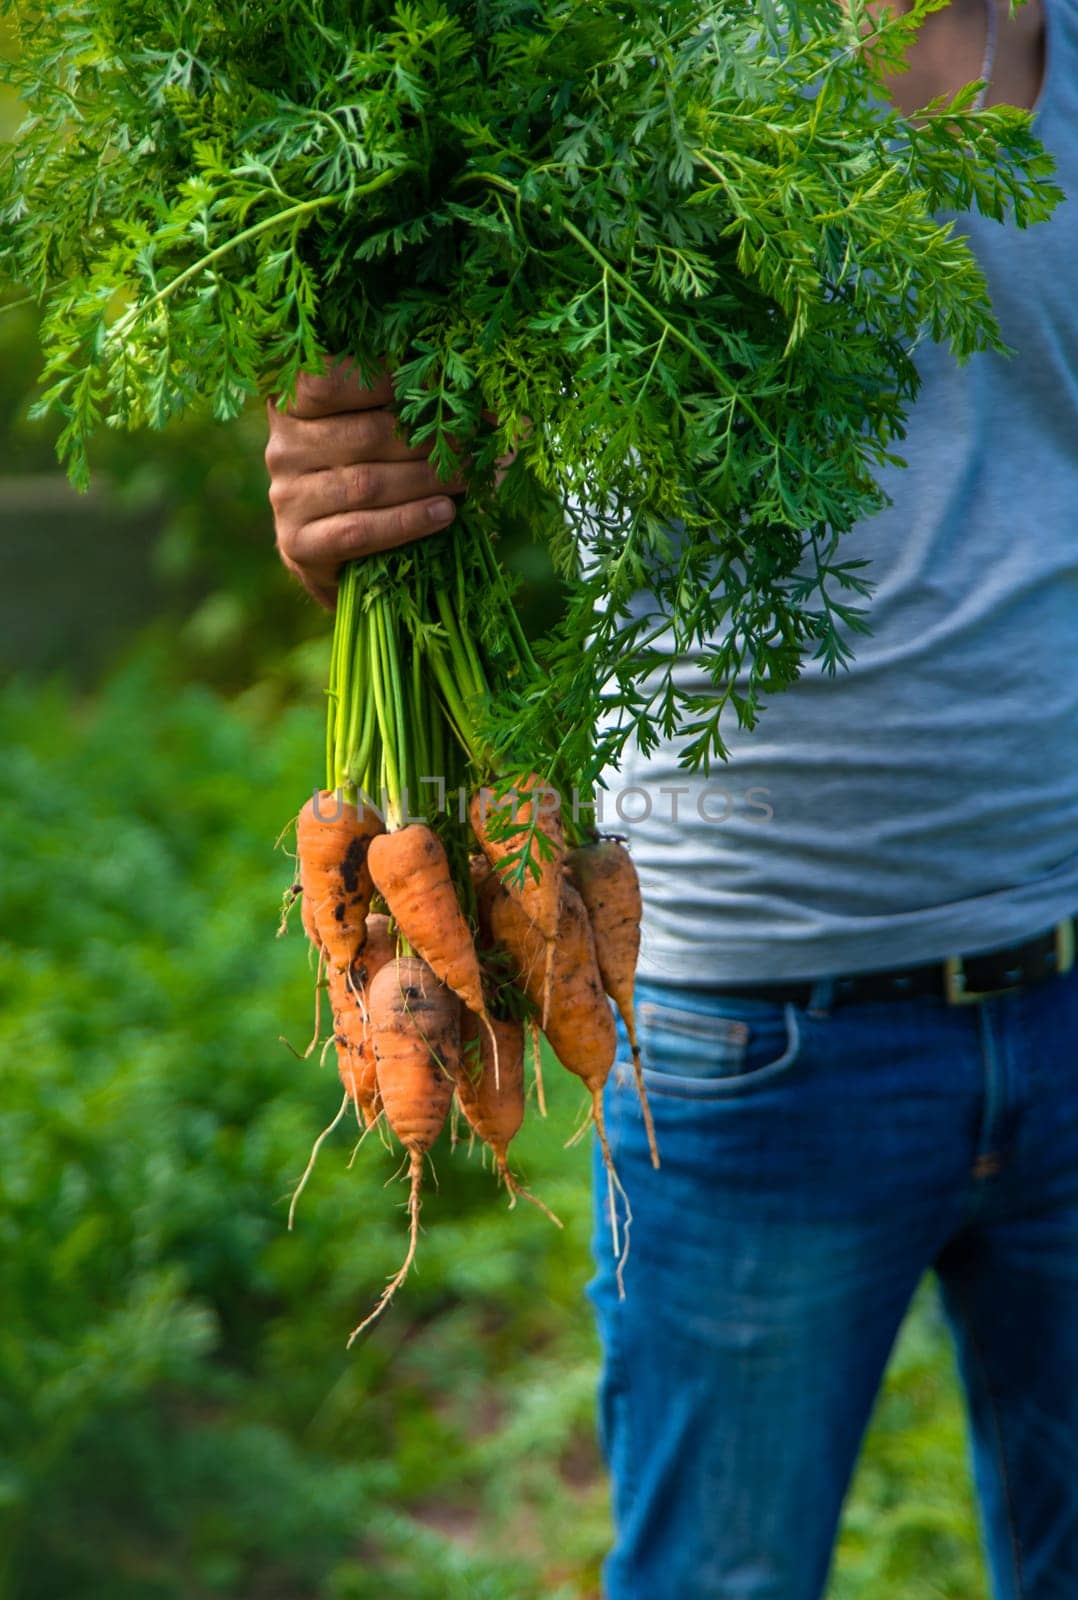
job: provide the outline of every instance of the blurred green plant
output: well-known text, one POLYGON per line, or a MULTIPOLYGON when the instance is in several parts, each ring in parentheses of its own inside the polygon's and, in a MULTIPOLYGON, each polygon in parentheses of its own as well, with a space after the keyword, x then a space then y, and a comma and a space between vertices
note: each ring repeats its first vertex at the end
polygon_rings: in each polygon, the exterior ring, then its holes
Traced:
MULTIPOLYGON (((403 1221, 393 1159, 369 1139, 348 1170, 351 1139, 341 1131, 324 1149, 290 1236, 286 1203, 314 1136, 338 1106, 334 1067, 296 1061, 277 1040, 282 1028, 300 1045, 310 1031, 312 984, 298 927, 279 943, 273 933, 292 863, 272 846, 283 822, 281 796, 302 793, 319 764, 319 730, 311 713, 229 705, 204 688, 168 693, 171 666, 145 650, 89 705, 56 685, 0 693, 0 801, 7 823, 0 906, 0 1304, 0 1596, 12 1600, 201 1600, 209 1598, 344 1600, 593 1600, 607 1532, 605 1491, 593 1440, 594 1339, 584 1298, 589 1220, 587 1161, 561 1146, 580 1106, 580 1085, 550 1068, 550 1120, 530 1114, 518 1147, 525 1176, 567 1223, 562 1235, 525 1207, 511 1215, 479 1159, 438 1147, 417 1272, 375 1335, 346 1357, 345 1335, 400 1258, 403 1221)), ((926 1296, 900 1343, 845 1521, 833 1600, 970 1600, 982 1593, 953 1371, 934 1303, 926 1296)))
POLYGON ((295 1060, 277 1040, 283 1025, 299 1042, 310 1029, 313 986, 300 930, 278 944, 273 931, 292 862, 273 849, 285 796, 304 792, 319 758, 317 722, 307 712, 257 720, 194 688, 169 698, 159 665, 142 659, 90 707, 72 705, 60 689, 9 689, 0 706, 0 793, 11 842, 0 884, 0 923, 12 936, 0 951, 0 1134, 6 1154, 0 1174, 0 1383, 2 1592, 33 1600, 74 1595, 124 1600, 219 1594, 384 1595, 389 1571, 400 1600, 436 1593, 551 1595, 593 1567, 605 1516, 590 1443, 591 1331, 582 1297, 588 1209, 586 1162, 561 1150, 577 1084, 552 1085, 553 1118, 532 1128, 521 1155, 529 1177, 566 1218, 565 1236, 523 1209, 511 1217, 480 1159, 437 1157, 442 1189, 427 1200, 422 1257, 405 1307, 350 1359, 343 1340, 401 1255, 403 1218, 391 1180, 397 1161, 369 1140, 348 1172, 346 1135, 325 1150, 289 1236, 285 1206, 314 1136, 338 1106, 335 1069, 295 1060), (590 1462, 592 1513, 578 1548, 551 1536, 569 1491, 558 1475, 558 1457, 590 1462), (519 1419, 540 1396, 546 1430, 541 1484, 519 1419), (477 1505, 484 1528, 463 1552, 433 1524, 453 1512, 471 1523, 477 1505), (442 1564, 415 1556, 427 1506, 442 1564), (517 1477, 511 1501, 488 1490, 517 1477))
MULTIPOLYGON (((265 437, 264 412, 257 405, 227 428, 205 421, 181 425, 166 439, 147 430, 128 438, 111 431, 101 441, 102 485, 126 525, 120 537, 137 538, 139 522, 153 529, 152 567, 172 601, 164 616, 177 681, 192 672, 223 687, 238 688, 260 679, 284 692, 325 680, 329 630, 323 614, 304 598, 272 555, 273 537, 262 451, 265 437)), ((0 309, 0 452, 4 477, 57 473, 55 421, 29 421, 40 366, 39 315, 33 307, 10 308, 18 296, 7 295, 0 309)), ((0 138, 11 138, 25 113, 12 89, 0 87, 0 138)), ((12 60, 16 47, 9 18, 0 23, 0 62, 12 60)), ((71 538, 80 538, 79 501, 72 496, 71 538)), ((108 626, 108 594, 96 598, 105 630, 108 626)), ((55 547, 42 560, 57 563, 55 547)))

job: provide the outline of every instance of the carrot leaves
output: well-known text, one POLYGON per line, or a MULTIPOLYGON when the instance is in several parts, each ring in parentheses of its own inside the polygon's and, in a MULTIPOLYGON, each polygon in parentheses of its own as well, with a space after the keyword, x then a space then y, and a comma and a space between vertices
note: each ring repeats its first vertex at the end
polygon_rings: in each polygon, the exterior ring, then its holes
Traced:
MULTIPOLYGON (((506 653, 505 675, 469 733, 500 769, 598 772, 630 738, 680 733, 686 763, 704 768, 723 753, 722 717, 753 723, 763 694, 790 684, 809 652, 837 668, 858 628, 866 575, 842 560, 841 535, 882 503, 874 473, 895 455, 917 385, 916 344, 926 336, 949 342, 958 356, 1001 344, 980 267, 945 210, 972 209, 1025 226, 1047 216, 1058 195, 1026 115, 959 96, 912 125, 886 107, 881 81, 933 0, 900 18, 826 0, 587 0, 46 0, 7 0, 21 49, 8 74, 26 102, 26 123, 0 160, 0 274, 40 302, 45 365, 40 408, 64 417, 61 448, 75 482, 87 482, 90 441, 99 427, 161 427, 192 406, 232 418, 257 394, 288 394, 299 372, 343 352, 367 370, 391 362, 402 420, 448 469, 468 441, 472 515, 493 534, 502 504, 528 516, 567 584, 565 620, 525 664, 502 617, 512 596, 479 554, 465 555, 467 631, 506 653), (709 689, 687 689, 675 673, 670 652, 701 661, 709 689), (495 460, 515 447, 518 459, 497 491, 495 460)), ((433 546, 407 569, 437 587, 452 559, 433 546)))

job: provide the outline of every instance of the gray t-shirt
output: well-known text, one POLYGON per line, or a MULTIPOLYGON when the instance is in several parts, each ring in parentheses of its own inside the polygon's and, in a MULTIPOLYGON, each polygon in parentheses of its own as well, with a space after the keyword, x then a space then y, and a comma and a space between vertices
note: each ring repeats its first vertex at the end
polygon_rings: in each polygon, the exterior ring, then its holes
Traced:
MULTIPOLYGON (((988 276, 995 308, 1014 359, 983 353, 960 369, 947 352, 927 343, 917 355, 923 383, 901 451, 909 466, 884 478, 894 505, 847 536, 844 555, 870 558, 872 636, 852 640, 855 660, 833 678, 812 662, 792 689, 770 700, 754 733, 727 730, 732 759, 707 781, 684 774, 670 745, 645 756, 630 749, 604 800, 605 826, 629 835, 646 902, 639 974, 675 984, 745 982, 833 975, 986 950, 1028 937, 1078 909, 1078 203, 1066 201, 1049 222, 1027 231, 975 217, 961 220, 988 276)), ((1078 190, 1078 3, 1050 0, 1048 60, 1036 131, 1056 157, 1063 191, 1078 190)))

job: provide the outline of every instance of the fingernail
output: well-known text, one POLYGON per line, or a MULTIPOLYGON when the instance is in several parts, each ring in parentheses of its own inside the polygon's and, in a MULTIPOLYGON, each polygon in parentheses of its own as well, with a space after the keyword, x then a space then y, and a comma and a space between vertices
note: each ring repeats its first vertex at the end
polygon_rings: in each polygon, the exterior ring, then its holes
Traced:
POLYGON ((447 521, 453 516, 454 510, 453 502, 448 499, 438 499, 428 504, 427 509, 428 519, 433 523, 443 523, 447 521))

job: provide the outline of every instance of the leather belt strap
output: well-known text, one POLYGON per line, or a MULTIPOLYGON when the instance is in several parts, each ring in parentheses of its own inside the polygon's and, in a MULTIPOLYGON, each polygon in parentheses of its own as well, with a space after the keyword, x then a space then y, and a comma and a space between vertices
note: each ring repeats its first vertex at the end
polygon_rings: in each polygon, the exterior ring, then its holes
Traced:
MULTIPOLYGON (((1074 967, 1078 918, 1071 917, 1033 939, 996 951, 899 969, 838 976, 833 979, 833 1005, 904 998, 933 997, 952 1005, 974 1004, 1067 973, 1074 967)), ((763 984, 746 983, 700 986, 704 993, 745 997, 807 1006, 816 987, 812 980, 763 984)))

